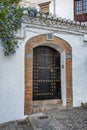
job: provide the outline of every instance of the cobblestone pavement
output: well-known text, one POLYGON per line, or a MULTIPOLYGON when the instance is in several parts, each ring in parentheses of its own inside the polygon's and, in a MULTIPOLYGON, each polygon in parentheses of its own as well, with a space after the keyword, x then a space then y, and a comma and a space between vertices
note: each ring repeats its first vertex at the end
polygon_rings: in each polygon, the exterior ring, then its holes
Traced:
POLYGON ((32 115, 29 117, 31 121, 31 124, 30 122, 26 120, 22 121, 16 121, 3 124, 0 125, 0 130, 87 130, 87 109, 85 108, 78 107, 78 108, 65 109, 61 110, 52 110, 45 112, 41 114, 36 114, 32 115), (33 124, 33 128, 32 126, 33 124))
POLYGON ((44 114, 44 115, 37 117, 31 118, 32 123, 36 128, 36 130, 87 130, 87 109, 85 109, 80 107, 78 108, 67 109, 61 110, 51 110, 45 113, 44 114))
POLYGON ((23 121, 15 121, 2 124, 0 124, 0 130, 33 130, 33 128, 31 124, 29 123, 31 122, 26 122, 26 120, 21 120, 23 121))

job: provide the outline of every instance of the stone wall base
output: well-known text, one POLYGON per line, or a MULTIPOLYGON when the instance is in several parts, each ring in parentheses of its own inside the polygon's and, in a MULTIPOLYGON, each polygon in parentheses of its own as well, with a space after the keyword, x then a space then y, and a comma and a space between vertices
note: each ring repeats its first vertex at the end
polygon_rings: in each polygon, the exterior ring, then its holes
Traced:
POLYGON ((43 112, 49 110, 57 109, 61 109, 66 108, 62 105, 62 101, 58 99, 54 100, 46 100, 38 101, 34 101, 32 102, 32 106, 33 110, 32 108, 32 113, 43 112))

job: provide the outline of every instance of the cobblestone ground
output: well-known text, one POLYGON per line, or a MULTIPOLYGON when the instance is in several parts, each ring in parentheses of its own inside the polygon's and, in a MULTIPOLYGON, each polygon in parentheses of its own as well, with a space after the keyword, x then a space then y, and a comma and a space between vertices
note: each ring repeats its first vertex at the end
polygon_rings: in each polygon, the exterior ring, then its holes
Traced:
POLYGON ((2 124, 0 124, 0 130, 33 130, 33 128, 31 124, 27 122, 25 121, 27 120, 23 120, 21 121, 15 121, 2 124))
POLYGON ((82 108, 76 108, 72 109, 68 109, 60 111, 55 110, 57 111, 51 111, 47 113, 50 118, 51 122, 49 124, 56 130, 87 130, 87 110, 82 108))
POLYGON ((44 115, 39 116, 38 117, 36 113, 36 116, 31 116, 34 118, 31 118, 31 123, 26 120, 22 121, 16 121, 3 124, 0 125, 0 130, 33 130, 33 127, 31 126, 33 125, 35 130, 87 130, 87 108, 83 108, 79 107, 79 108, 66 109, 62 110, 51 110, 44 113, 42 114, 44 115), (32 122, 32 125, 31 124, 32 122))
POLYGON ((32 122, 35 126, 36 126, 37 130, 41 129, 39 130, 87 130, 87 109, 86 109, 79 107, 80 108, 76 108, 61 110, 53 110, 46 112, 44 116, 33 119, 32 122))

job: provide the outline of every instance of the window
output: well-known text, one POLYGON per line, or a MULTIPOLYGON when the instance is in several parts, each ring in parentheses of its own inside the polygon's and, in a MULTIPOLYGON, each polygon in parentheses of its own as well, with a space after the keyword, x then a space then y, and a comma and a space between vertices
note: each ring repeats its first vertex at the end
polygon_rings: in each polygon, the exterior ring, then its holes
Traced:
POLYGON ((49 14, 49 6, 50 2, 46 2, 46 3, 39 4, 39 6, 42 12, 46 14, 49 14))
POLYGON ((87 0, 84 0, 84 13, 87 13, 87 0))
POLYGON ((76 21, 80 21, 83 22, 87 21, 87 0, 74 0, 74 18, 76 21))
POLYGON ((77 2, 76 0, 76 14, 82 14, 82 0, 78 0, 77 2))

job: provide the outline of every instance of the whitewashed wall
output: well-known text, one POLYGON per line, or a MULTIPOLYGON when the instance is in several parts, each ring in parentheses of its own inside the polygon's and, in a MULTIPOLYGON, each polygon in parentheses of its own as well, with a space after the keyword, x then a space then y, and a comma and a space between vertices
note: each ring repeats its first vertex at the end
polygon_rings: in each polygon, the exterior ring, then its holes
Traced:
POLYGON ((54 14, 54 6, 55 6, 55 11, 56 15, 58 15, 60 17, 73 20, 74 18, 74 1, 73 0, 50 0, 52 1, 50 5, 50 13, 54 14), (55 1, 55 5, 54 5, 54 1, 55 1))
POLYGON ((2 51, 0 47, 0 123, 3 122, 5 122, 13 119, 16 120, 14 119, 24 118, 24 113, 23 115, 24 107, 24 52, 23 45, 21 45, 19 49, 18 48, 17 53, 11 56, 7 56, 7 57, 4 56, 2 51))
POLYGON ((87 102, 87 41, 85 42, 83 42, 83 36, 78 35, 64 34, 65 35, 59 34, 57 34, 55 35, 62 38, 70 44, 72 48, 72 76, 73 84, 72 82, 73 88, 73 106, 80 106, 81 104, 81 102, 87 102))
MULTIPOLYGON (((24 40, 21 40, 22 42, 20 46, 15 55, 5 57, 3 54, 1 46, 0 49, 0 123, 8 121, 17 119, 24 118, 24 91, 25 85, 24 80, 25 82, 24 75, 24 60, 25 44, 30 38, 36 36, 36 35, 45 34, 49 32, 49 31, 39 29, 31 28, 27 28, 26 31, 26 36, 24 40)), ((80 106, 81 102, 87 102, 87 42, 83 43, 83 36, 66 33, 62 32, 57 32, 59 33, 54 33, 54 35, 59 37, 63 39, 69 43, 72 47, 72 60, 73 66, 72 70, 73 86, 73 106, 80 106)))
POLYGON ((4 54, 2 50, 2 48, 0 45, 0 123, 5 122, 12 120, 20 119, 25 118, 24 115, 24 101, 25 85, 24 80, 25 82, 24 76, 25 78, 24 72, 25 74, 24 70, 25 66, 24 67, 25 51, 25 43, 32 37, 36 36, 38 34, 34 32, 33 29, 30 29, 30 31, 32 30, 33 32, 26 31, 26 38, 18 43, 22 42, 20 46, 17 50, 16 54, 14 54, 10 56, 4 56, 4 54))
POLYGON ((74 0, 28 0, 27 2, 24 0, 19 4, 22 6, 28 7, 31 6, 35 6, 39 4, 40 3, 44 3, 48 1, 52 2, 50 4, 50 13, 54 14, 55 11, 55 15, 59 15, 57 16, 68 19, 74 20, 74 0), (32 3, 34 4, 31 4, 32 3))
POLYGON ((59 15, 57 16, 68 19, 74 20, 74 0, 28 0, 27 2, 24 0, 19 4, 22 6, 28 7, 31 6, 35 6, 40 3, 44 3, 48 1, 52 2, 50 4, 50 13, 54 14, 55 11, 55 15, 59 15), (32 3, 34 4, 29 4, 32 3))

